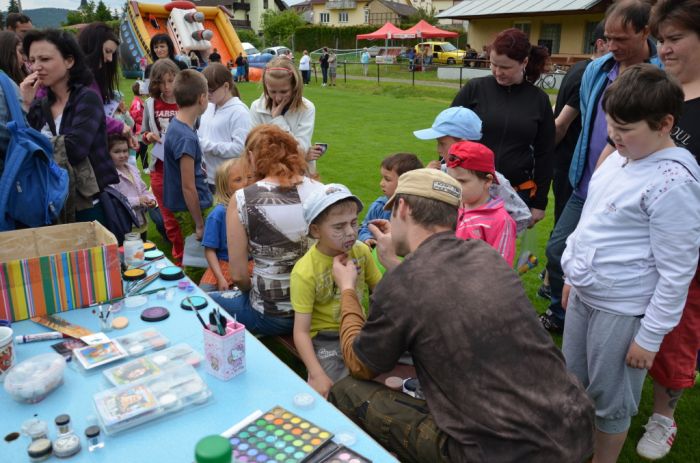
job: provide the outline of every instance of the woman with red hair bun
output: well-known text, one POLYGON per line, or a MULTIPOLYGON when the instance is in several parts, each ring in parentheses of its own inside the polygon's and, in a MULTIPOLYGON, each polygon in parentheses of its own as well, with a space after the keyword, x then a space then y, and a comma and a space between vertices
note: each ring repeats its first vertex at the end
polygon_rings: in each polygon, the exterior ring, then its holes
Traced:
POLYGON ((490 64, 492 75, 471 80, 459 91, 451 106, 462 106, 473 110, 481 119, 483 136, 480 142, 489 147, 496 155, 496 169, 506 177, 532 210, 532 226, 544 217, 550 183, 552 179, 555 129, 550 97, 533 84, 544 71, 549 53, 545 47, 532 46, 524 33, 518 29, 510 28, 499 33, 490 47, 490 64))

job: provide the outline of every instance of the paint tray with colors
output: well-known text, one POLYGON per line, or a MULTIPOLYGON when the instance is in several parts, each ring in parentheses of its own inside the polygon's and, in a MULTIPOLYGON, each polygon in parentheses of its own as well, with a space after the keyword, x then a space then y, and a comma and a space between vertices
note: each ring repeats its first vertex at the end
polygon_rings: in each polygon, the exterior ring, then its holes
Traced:
POLYGON ((186 364, 196 367, 200 364, 202 357, 199 353, 193 350, 188 344, 182 343, 164 350, 153 353, 106 370, 103 373, 106 378, 112 385, 116 386, 130 383, 150 376, 159 374, 163 371, 186 364))
POLYGON ((297 463, 305 462, 320 448, 330 441, 333 436, 330 432, 279 406, 277 406, 251 422, 230 438, 234 456, 236 462, 243 463, 253 462, 260 463, 270 462, 297 463))

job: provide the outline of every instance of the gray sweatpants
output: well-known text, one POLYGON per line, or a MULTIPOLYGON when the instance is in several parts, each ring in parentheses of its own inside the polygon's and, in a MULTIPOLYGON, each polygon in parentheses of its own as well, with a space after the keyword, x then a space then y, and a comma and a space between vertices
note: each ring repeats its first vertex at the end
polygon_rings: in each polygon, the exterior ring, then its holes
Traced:
POLYGON ((625 362, 626 355, 640 325, 641 319, 633 316, 618 315, 594 309, 584 304, 572 289, 568 304, 562 349, 568 369, 581 381, 590 397, 595 402, 596 414, 596 428, 605 433, 618 433, 626 431, 630 425, 632 416, 636 415, 647 370, 628 367, 625 362))

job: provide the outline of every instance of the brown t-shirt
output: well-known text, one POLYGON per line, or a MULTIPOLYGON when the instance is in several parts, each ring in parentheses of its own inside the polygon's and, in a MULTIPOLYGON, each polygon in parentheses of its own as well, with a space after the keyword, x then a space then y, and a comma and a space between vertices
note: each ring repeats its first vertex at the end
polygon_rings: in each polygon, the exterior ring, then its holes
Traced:
POLYGON ((376 374, 392 370, 403 351, 411 351, 428 407, 438 427, 449 435, 448 450, 452 462, 582 462, 593 451, 594 407, 579 382, 566 371, 563 356, 539 322, 518 277, 497 252, 480 240, 460 240, 447 231, 429 237, 396 268, 385 275, 374 292, 369 318, 354 342, 354 351, 361 362, 376 374))

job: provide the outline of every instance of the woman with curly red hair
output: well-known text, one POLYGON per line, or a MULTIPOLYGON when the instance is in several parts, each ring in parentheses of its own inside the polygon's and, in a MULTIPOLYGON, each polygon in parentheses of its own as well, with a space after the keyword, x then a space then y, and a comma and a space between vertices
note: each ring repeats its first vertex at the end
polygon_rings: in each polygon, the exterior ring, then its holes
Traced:
POLYGON ((239 290, 209 293, 212 298, 254 334, 275 335, 292 333, 293 315, 289 291, 291 270, 296 262, 310 247, 301 202, 322 185, 306 176, 307 164, 304 155, 295 137, 275 125, 263 124, 254 128, 247 137, 242 169, 254 172, 256 183, 237 191, 230 201, 227 212, 227 234, 230 274, 239 290), (248 271, 249 256, 254 262, 252 278, 248 271))

